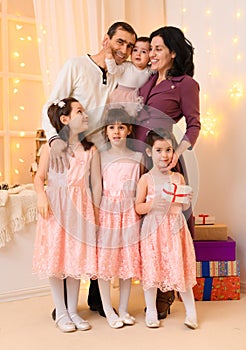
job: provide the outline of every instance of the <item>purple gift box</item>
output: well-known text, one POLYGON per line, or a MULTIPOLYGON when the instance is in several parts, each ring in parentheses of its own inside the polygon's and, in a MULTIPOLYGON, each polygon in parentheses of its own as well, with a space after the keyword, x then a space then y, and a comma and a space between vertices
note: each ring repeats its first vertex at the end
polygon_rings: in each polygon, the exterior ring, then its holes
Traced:
POLYGON ((208 240, 204 241, 193 241, 196 255, 196 261, 221 261, 236 260, 236 242, 230 237, 225 241, 212 241, 208 240))

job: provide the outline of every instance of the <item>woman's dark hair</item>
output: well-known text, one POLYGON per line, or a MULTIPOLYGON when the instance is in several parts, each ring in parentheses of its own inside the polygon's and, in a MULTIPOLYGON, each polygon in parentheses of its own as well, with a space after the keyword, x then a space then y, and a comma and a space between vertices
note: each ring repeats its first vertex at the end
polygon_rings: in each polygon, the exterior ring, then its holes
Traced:
POLYGON ((183 33, 179 28, 170 26, 162 27, 151 33, 150 38, 150 42, 155 36, 160 36, 163 40, 164 44, 167 46, 170 51, 175 53, 176 55, 173 62, 173 67, 168 70, 166 77, 173 77, 182 75, 186 74, 193 77, 194 73, 194 64, 193 59, 194 49, 190 41, 185 37, 183 33))
MULTIPOLYGON (((52 125, 56 130, 59 135, 60 138, 68 143, 70 129, 69 125, 65 125, 61 122, 60 118, 62 115, 69 116, 72 110, 71 106, 73 102, 79 102, 78 100, 72 97, 68 97, 70 98, 65 98, 59 101, 54 102, 48 109, 47 113, 49 118, 52 125)), ((84 148, 84 150, 89 150, 93 145, 94 144, 86 140, 84 133, 83 132, 78 134, 78 138, 84 148)))
POLYGON ((110 40, 113 37, 117 30, 117 29, 121 29, 131 34, 135 35, 135 38, 137 38, 137 35, 135 31, 132 27, 132 26, 125 22, 114 22, 109 28, 107 32, 108 36, 109 34, 110 40))

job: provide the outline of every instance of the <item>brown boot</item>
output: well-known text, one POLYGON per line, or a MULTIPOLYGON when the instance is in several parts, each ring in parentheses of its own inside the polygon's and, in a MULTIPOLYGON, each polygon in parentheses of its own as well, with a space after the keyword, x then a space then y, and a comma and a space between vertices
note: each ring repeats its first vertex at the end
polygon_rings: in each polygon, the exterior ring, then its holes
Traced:
POLYGON ((170 314, 170 307, 172 304, 175 298, 174 291, 172 290, 173 291, 162 292, 161 290, 157 289, 157 293, 156 304, 158 315, 158 320, 163 319, 167 317, 167 314, 170 314))

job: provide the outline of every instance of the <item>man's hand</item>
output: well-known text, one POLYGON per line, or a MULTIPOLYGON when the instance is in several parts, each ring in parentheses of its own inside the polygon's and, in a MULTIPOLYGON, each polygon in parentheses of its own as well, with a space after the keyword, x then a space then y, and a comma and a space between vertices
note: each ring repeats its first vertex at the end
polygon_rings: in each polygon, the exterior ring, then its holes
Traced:
POLYGON ((63 173, 65 168, 69 169, 69 164, 68 155, 73 156, 75 155, 71 149, 72 148, 67 147, 67 143, 64 141, 60 139, 56 139, 51 142, 50 158, 50 162, 51 168, 56 170, 54 171, 58 172, 63 173))

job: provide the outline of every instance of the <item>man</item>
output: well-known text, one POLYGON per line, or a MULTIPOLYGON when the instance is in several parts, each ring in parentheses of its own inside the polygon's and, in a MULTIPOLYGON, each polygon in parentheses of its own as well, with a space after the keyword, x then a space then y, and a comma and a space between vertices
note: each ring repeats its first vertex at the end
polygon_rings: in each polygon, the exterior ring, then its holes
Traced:
MULTIPOLYGON (((107 74, 105 61, 106 49, 106 42, 111 47, 113 56, 117 64, 123 63, 130 55, 134 46, 137 36, 133 28, 128 24, 124 22, 115 22, 109 29, 103 40, 103 47, 96 55, 85 55, 68 60, 63 67, 60 72, 48 101, 43 108, 42 125, 51 146, 51 164, 55 167, 57 171, 63 172, 64 168, 69 166, 66 150, 66 145, 57 135, 55 130, 52 126, 47 115, 47 109, 52 102, 70 96, 76 98, 80 102, 87 112, 93 111, 92 122, 91 128, 95 127, 100 120, 103 112, 103 108, 107 103, 109 94, 113 91, 117 84, 115 77, 107 74)), ((68 149, 68 153, 71 155, 72 151, 68 149)))
MULTIPOLYGON (((47 114, 47 110, 50 104, 56 100, 60 100, 66 97, 73 97, 77 99, 85 109, 92 121, 90 127, 93 132, 101 118, 110 93, 113 91, 117 84, 114 76, 107 73, 105 61, 106 51, 106 46, 110 46, 112 50, 112 54, 117 64, 122 64, 130 55, 134 46, 137 36, 133 28, 128 24, 124 22, 116 22, 110 26, 103 40, 103 47, 97 54, 91 55, 85 55, 68 60, 62 68, 59 74, 48 101, 43 108, 42 125, 51 148, 50 156, 51 166, 55 168, 57 172, 63 172, 65 167, 69 168, 68 154, 73 155, 72 150, 68 148, 66 143, 59 138, 51 124, 47 114), (93 111, 90 117, 90 111, 93 111)), ((97 281, 91 281, 88 298, 88 304, 91 310, 98 311, 100 315, 105 316, 103 309, 97 281)), ((97 133, 91 140, 97 144, 97 133)), ((64 292, 66 295, 66 283, 64 279, 64 292)), ((55 309, 52 314, 53 319, 55 319, 55 309)))

